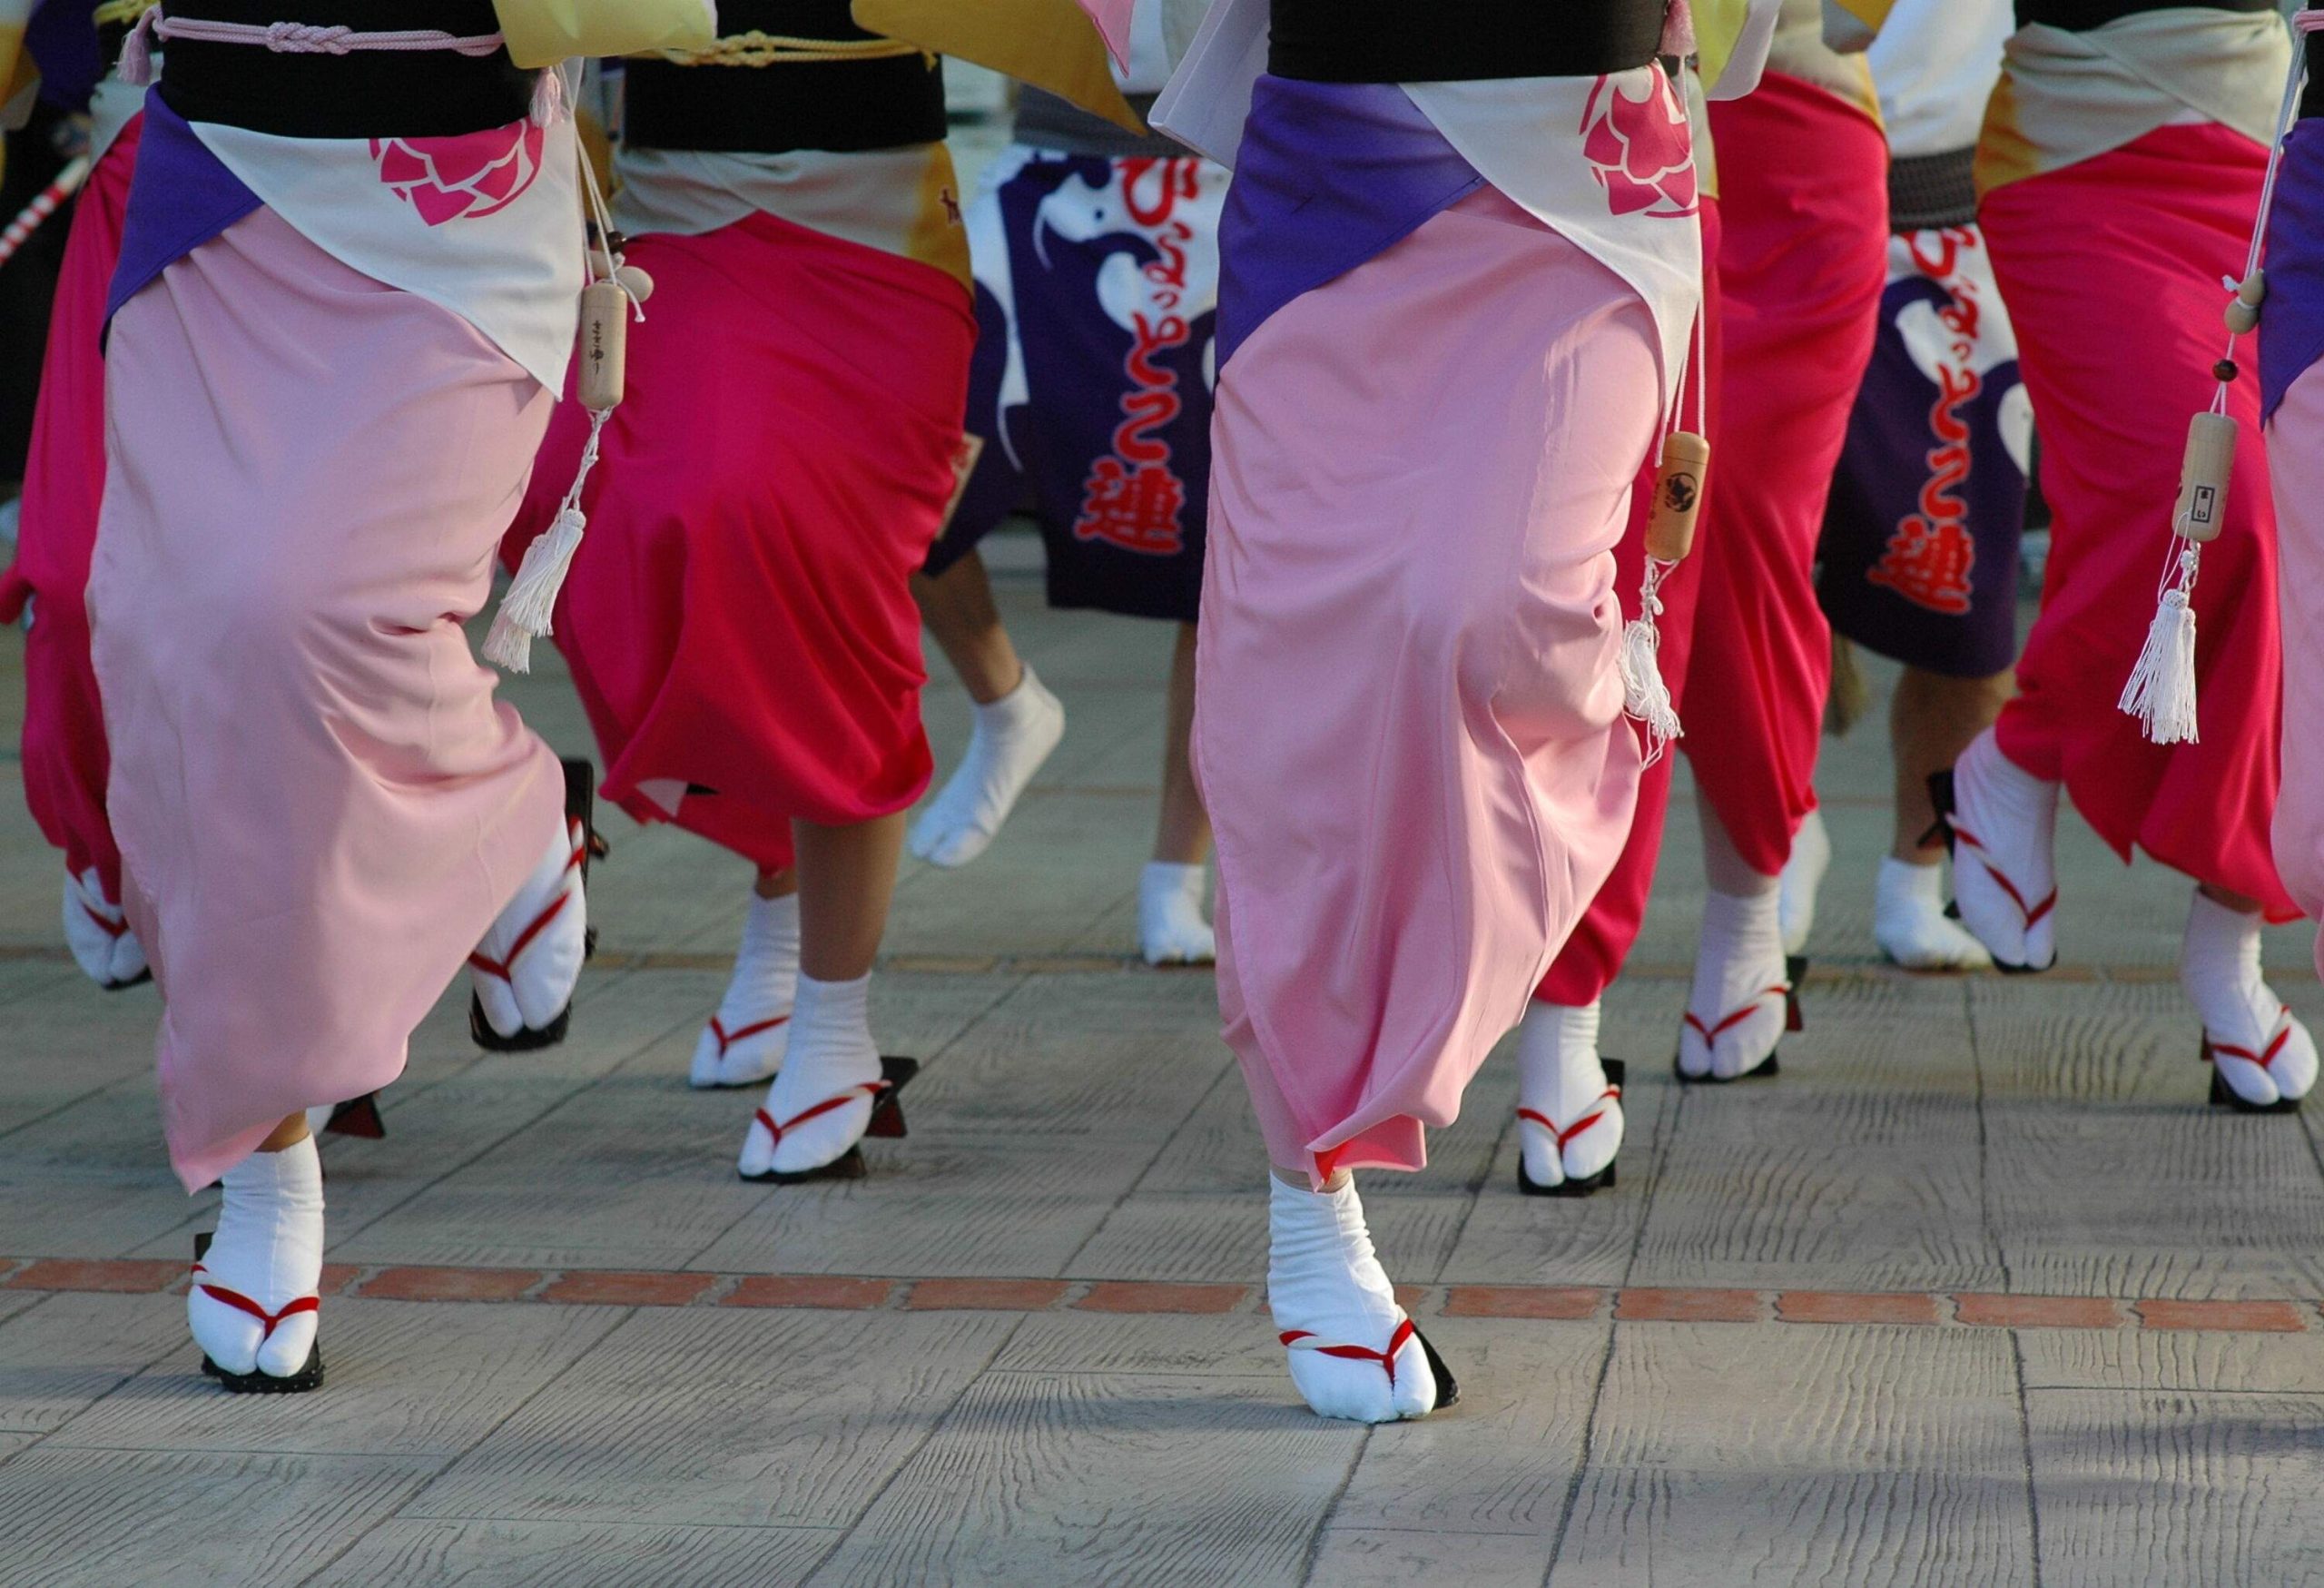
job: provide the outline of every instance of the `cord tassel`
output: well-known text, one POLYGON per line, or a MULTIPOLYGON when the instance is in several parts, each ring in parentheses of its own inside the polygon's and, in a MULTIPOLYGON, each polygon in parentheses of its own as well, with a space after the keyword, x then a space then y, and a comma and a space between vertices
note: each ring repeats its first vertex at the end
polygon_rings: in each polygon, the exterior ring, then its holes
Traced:
POLYGON ((1625 713, 1645 729, 1646 766, 1656 764, 1684 731, 1660 665, 1658 620, 1664 610, 1659 589, 1690 551, 1709 458, 1709 442, 1694 432, 1674 431, 1664 438, 1645 537, 1646 557, 1637 618, 1625 625, 1616 663, 1623 686, 1625 713))
POLYGON ((2118 702, 2119 709, 2141 721, 2145 738, 2159 745, 2199 742, 2195 658, 2198 619, 2191 607, 2191 595, 2199 569, 2200 547, 2190 542, 2179 557, 2179 577, 2162 597, 2140 656, 2118 702))

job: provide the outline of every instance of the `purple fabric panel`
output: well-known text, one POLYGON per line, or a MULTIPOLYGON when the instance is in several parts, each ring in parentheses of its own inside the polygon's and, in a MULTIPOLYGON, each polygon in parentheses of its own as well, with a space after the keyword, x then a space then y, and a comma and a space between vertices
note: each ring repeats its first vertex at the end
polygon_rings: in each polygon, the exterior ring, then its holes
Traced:
POLYGON ((107 300, 106 323, 120 308, 172 263, 259 208, 261 201, 215 157, 155 90, 147 91, 144 126, 127 207, 122 252, 107 300))
POLYGON ((2295 126, 2286 143, 2267 232, 2265 256, 2268 290, 2258 334, 2262 423, 2271 417, 2291 384, 2324 353, 2324 121, 2303 120, 2295 126))
POLYGON ((1483 179, 1397 85, 1326 84, 1267 76, 1259 78, 1221 223, 1221 273, 1216 363, 1223 370, 1238 346, 1276 310, 1374 257, 1483 184, 1483 179))

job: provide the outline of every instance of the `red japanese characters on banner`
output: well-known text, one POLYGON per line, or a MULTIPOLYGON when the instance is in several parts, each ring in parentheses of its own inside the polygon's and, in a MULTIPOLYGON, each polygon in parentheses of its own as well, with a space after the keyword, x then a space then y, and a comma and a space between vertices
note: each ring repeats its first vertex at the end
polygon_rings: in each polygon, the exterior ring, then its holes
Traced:
POLYGON ((1100 540, 1134 553, 1161 557, 1178 555, 1186 547, 1182 518, 1187 495, 1165 433, 1184 410, 1176 373, 1158 360, 1190 340, 1193 327, 1179 311, 1187 292, 1187 245, 1194 234, 1192 226, 1174 213, 1180 202, 1200 197, 1200 163, 1188 157, 1124 160, 1123 190, 1131 222, 1148 232, 1161 257, 1143 267, 1147 301, 1132 313, 1132 345, 1123 362, 1128 381, 1109 455, 1094 462, 1074 530, 1077 539, 1100 540))
POLYGON ((1949 300, 1937 320, 1953 337, 1935 371, 1940 390, 1929 413, 1935 444, 1925 456, 1929 472, 1917 498, 1918 512, 1905 518, 1892 533, 1881 559, 1866 575, 1867 581, 1933 611, 1957 617, 1971 608, 1974 546, 1960 491, 1971 473, 1970 427, 1961 414, 1984 390, 1984 380, 1973 363, 1980 315, 1973 284, 1955 271, 1961 248, 1977 246, 1974 233, 1949 228, 1942 232, 1915 234, 1909 242, 1916 267, 1948 291, 1949 300))

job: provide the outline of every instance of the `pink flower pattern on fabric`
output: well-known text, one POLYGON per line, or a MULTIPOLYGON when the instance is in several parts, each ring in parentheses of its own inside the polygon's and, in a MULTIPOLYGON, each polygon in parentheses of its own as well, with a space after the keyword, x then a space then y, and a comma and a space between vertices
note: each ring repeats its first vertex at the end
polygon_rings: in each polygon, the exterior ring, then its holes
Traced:
POLYGON ((1697 214, 1699 208, 1697 178, 1691 154, 1691 134, 1687 114, 1662 73, 1656 71, 1647 99, 1630 99, 1613 77, 1601 75, 1592 90, 1582 120, 1582 153, 1607 194, 1613 215, 1643 213, 1651 218, 1679 218, 1697 214))
POLYGON ((546 129, 528 118, 501 127, 450 137, 373 139, 369 143, 381 182, 411 204, 427 225, 433 227, 461 218, 480 218, 499 212, 527 190, 539 173, 546 129))

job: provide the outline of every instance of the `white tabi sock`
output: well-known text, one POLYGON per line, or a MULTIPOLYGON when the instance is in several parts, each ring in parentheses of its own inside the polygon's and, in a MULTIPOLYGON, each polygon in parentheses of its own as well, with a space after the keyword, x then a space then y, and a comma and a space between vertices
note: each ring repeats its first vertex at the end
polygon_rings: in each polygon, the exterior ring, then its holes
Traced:
POLYGON ((317 1336, 317 1315, 312 1309, 283 1314, 285 1306, 319 1294, 324 1238, 322 1167, 311 1135, 280 1151, 253 1153, 225 1173, 216 1232, 195 1273, 187 1303, 190 1327, 197 1344, 218 1367, 234 1376, 261 1372, 274 1377, 295 1377, 308 1364, 317 1336), (271 1315, 271 1324, 220 1295, 238 1297, 271 1315))
POLYGON ((67 944, 80 968, 101 987, 114 989, 125 986, 143 976, 149 968, 145 952, 119 905, 106 897, 97 869, 90 866, 81 876, 66 875, 63 901, 63 923, 67 944))
POLYGON ((961 867, 980 856, 996 838, 1023 791, 1059 743, 1065 728, 1064 708, 1027 664, 1018 687, 994 703, 976 705, 971 738, 962 762, 935 799, 911 824, 908 840, 911 852, 923 861, 945 868, 961 867))
POLYGON ((1882 860, 1877 875, 1874 937, 1882 954, 1899 966, 1915 971, 1963 971, 1990 967, 1991 956, 1974 936, 1945 914, 1945 873, 1941 863, 1915 864, 1888 855, 1882 860))
POLYGON ((576 853, 584 840, 577 822, 560 815, 556 834, 536 867, 480 941, 477 954, 506 970, 504 976, 470 965, 471 981, 488 1023, 502 1037, 547 1027, 571 1003, 586 952, 586 904, 576 853), (566 901, 542 928, 519 947, 519 940, 562 896, 566 901))
POLYGON ((697 1088, 740 1087, 768 1079, 781 1068, 788 1045, 799 971, 800 911, 797 894, 771 899, 753 896, 729 985, 715 1015, 699 1037, 690 1070, 690 1084, 697 1088))
POLYGON ((1784 952, 1796 957, 1805 952, 1814 924, 1819 891, 1829 867, 1833 849, 1819 809, 1807 814, 1795 836, 1788 859, 1779 876, 1778 912, 1784 952))
POLYGON ((1216 958, 1216 934, 1205 914, 1207 889, 1206 865, 1148 862, 1140 877, 1138 912, 1142 957, 1148 965, 1212 963, 1216 958))
POLYGON ((1406 1317, 1373 1249, 1360 1201, 1350 1179, 1333 1191, 1313 1192, 1270 1176, 1269 1305, 1278 1332, 1297 1336, 1285 1342, 1294 1385, 1313 1410, 1323 1416, 1372 1423, 1422 1417, 1435 1407, 1436 1383, 1417 1337, 1409 1337, 1393 1354, 1393 1381, 1381 1357, 1348 1358, 1329 1356, 1318 1346, 1349 1346, 1384 1356, 1406 1317))
POLYGON ((1625 1119, 1620 1100, 1607 1096, 1610 1087, 1598 1048, 1601 1004, 1571 1007, 1536 1001, 1530 1005, 1519 1029, 1520 1107, 1550 1119, 1549 1128, 1520 1114, 1520 1142, 1526 1176, 1536 1184, 1554 1188, 1568 1179, 1585 1179, 1602 1171, 1615 1159, 1624 1137, 1625 1119), (1587 1118, 1592 1120, 1559 1147, 1557 1137, 1587 1118))
POLYGON ((1693 982, 1680 1039, 1680 1069, 1686 1076, 1731 1080, 1756 1070, 1776 1049, 1786 1028, 1788 1008, 1777 890, 1771 888, 1758 894, 1743 896, 1707 892, 1693 982))
POLYGON ((1962 922, 2000 965, 2046 970, 2055 960, 2054 829, 2060 786, 2021 769, 1999 750, 1995 731, 1988 727, 1973 741, 1955 764, 1954 884, 1962 922))
POLYGON ((874 1107, 872 1095, 857 1090, 881 1080, 881 1056, 869 1031, 868 992, 871 976, 833 983, 800 975, 788 1052, 766 1095, 762 1111, 783 1127, 779 1142, 754 1114, 737 1165, 743 1175, 804 1172, 833 1162, 862 1139, 874 1107), (830 1099, 845 1096, 845 1103, 793 1126, 798 1116, 830 1099))
POLYGON ((2181 974, 2182 987, 2198 1010, 2219 1074, 2240 1098, 2260 1106, 2304 1096, 2313 1087, 2319 1063, 2310 1034, 2265 983, 2260 966, 2262 919, 2257 912, 2246 914, 2216 902, 2197 891, 2192 900, 2182 942, 2181 974))

